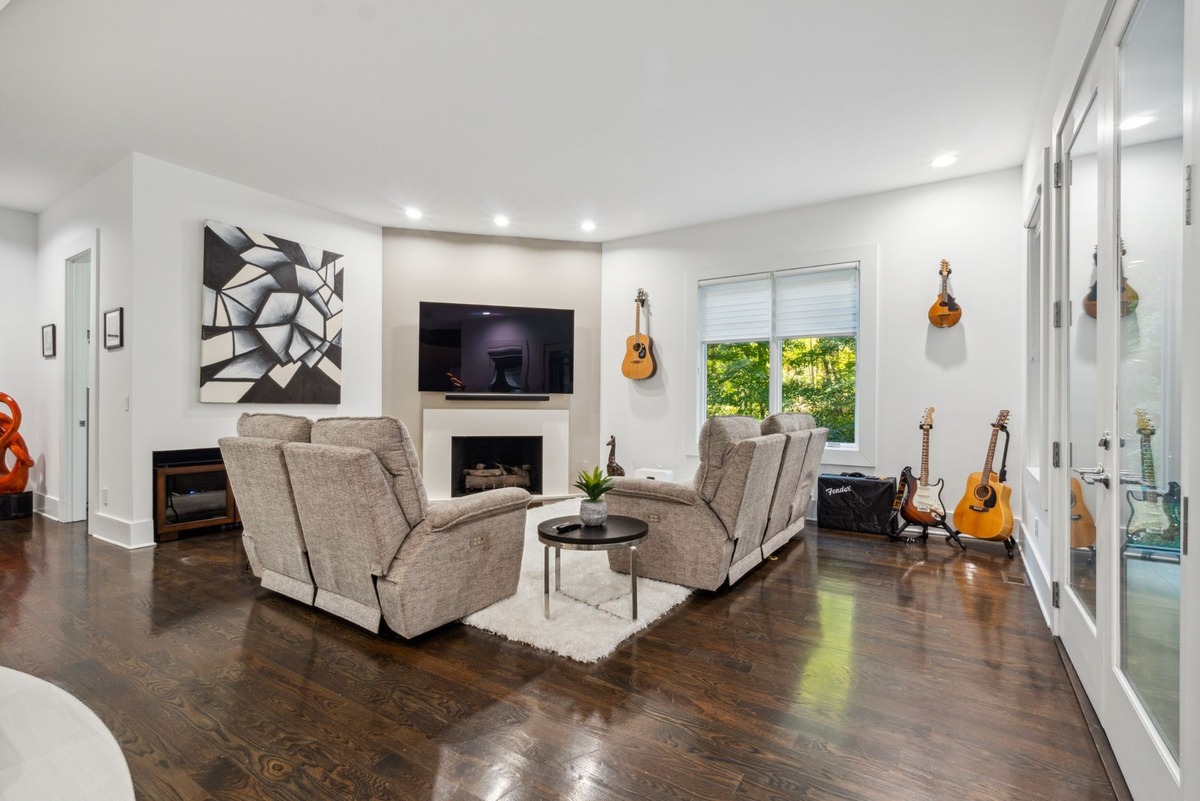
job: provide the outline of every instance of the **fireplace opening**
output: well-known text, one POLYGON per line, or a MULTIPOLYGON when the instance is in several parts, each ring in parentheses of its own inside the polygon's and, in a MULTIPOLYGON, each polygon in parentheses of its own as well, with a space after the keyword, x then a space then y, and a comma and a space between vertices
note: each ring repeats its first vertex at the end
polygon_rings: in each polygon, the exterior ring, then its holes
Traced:
POLYGON ((542 494, 542 438, 535 436, 499 436, 495 437, 451 437, 451 495, 455 497, 496 488, 519 487, 535 494, 542 494))

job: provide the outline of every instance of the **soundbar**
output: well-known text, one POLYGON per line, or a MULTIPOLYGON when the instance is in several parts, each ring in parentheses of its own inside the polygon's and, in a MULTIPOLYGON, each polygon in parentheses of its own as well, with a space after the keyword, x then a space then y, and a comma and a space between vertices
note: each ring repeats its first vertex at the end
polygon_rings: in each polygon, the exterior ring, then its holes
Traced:
POLYGON ((501 393, 487 393, 453 392, 444 394, 447 401, 471 401, 504 402, 512 401, 517 402, 542 402, 551 400, 549 394, 501 393))

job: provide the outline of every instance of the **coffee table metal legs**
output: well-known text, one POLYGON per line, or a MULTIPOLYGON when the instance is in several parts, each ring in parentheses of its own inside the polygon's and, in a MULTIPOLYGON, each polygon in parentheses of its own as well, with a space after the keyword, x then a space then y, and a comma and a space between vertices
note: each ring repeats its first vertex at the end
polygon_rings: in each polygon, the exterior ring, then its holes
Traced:
MULTIPOLYGON (((631 619, 638 620, 637 599, 637 546, 630 546, 631 609, 631 619)), ((550 619, 550 546, 544 544, 543 577, 544 617, 550 619)), ((554 583, 556 592, 561 592, 561 548, 555 547, 554 583)))
MULTIPOLYGON (((544 545, 544 615, 546 619, 550 618, 550 545, 544 545)), ((555 563, 554 567, 555 585, 555 591, 561 592, 561 548, 555 547, 555 563)))
POLYGON ((630 547, 630 561, 631 595, 632 619, 636 621, 638 617, 637 604, 637 547, 634 545, 630 547))

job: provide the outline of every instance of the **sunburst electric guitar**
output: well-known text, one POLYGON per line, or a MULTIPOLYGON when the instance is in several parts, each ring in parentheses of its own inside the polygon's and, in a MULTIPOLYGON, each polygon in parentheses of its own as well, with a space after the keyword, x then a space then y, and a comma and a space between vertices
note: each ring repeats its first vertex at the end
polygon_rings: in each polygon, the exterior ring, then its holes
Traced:
POLYGON ((940 479, 934 484, 929 481, 929 445, 934 407, 927 407, 920 426, 923 433, 922 455, 920 477, 914 477, 910 467, 904 467, 901 476, 901 481, 907 488, 904 502, 899 512, 904 520, 911 524, 926 527, 939 525, 944 521, 946 513, 941 497, 944 480, 940 479))
POLYGON ((626 348, 622 366, 622 373, 628 379, 639 380, 652 377, 657 372, 653 354, 653 346, 650 337, 640 332, 640 312, 647 299, 647 295, 643 289, 639 288, 635 301, 635 334, 627 338, 626 348))
POLYGON ((1137 429, 1141 442, 1142 487, 1128 490, 1126 496, 1129 512, 1126 528, 1126 537, 1131 541, 1153 540, 1163 543, 1178 539, 1180 524, 1180 485, 1176 482, 1170 482, 1166 493, 1157 489, 1156 473, 1151 439, 1156 430, 1144 409, 1135 410, 1137 421, 1137 429))
POLYGON ((1010 504, 1011 488, 1001 482, 997 473, 993 472, 992 468, 999 432, 1006 424, 1009 414, 1009 410, 1001 410, 994 424, 982 472, 971 473, 968 478, 966 492, 954 510, 954 524, 959 532, 981 539, 1009 539, 1014 523, 1010 504))
POLYGON ((962 309, 950 292, 949 287, 949 278, 951 271, 948 260, 942 260, 940 268, 940 289, 937 299, 929 309, 928 316, 930 323, 937 328, 948 328, 954 326, 960 321, 962 314, 962 309))

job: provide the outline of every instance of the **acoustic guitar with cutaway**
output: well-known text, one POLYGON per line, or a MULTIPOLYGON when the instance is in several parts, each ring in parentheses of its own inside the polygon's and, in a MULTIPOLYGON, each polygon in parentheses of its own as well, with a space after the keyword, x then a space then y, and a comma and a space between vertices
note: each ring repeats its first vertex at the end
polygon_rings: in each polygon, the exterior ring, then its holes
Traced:
MULTIPOLYGON (((1126 253, 1123 240, 1121 244, 1121 273, 1120 316, 1124 317, 1136 310, 1140 301, 1140 297, 1138 293, 1129 283, 1125 276, 1123 266, 1126 253)), ((1097 315, 1098 287, 1097 281, 1094 279, 1082 302, 1085 314, 1094 319, 1097 315)), ((1097 264, 1097 250, 1093 251, 1093 275, 1095 275, 1097 264)))
POLYGON ((1094 546, 1096 539, 1096 525, 1093 517, 1084 499, 1082 483, 1076 478, 1070 478, 1070 548, 1082 548, 1094 546))
POLYGON ((639 288, 635 301, 635 333, 627 338, 625 354, 622 365, 622 372, 625 377, 634 380, 640 380, 652 377, 656 371, 651 338, 640 331, 640 312, 647 300, 647 296, 644 290, 639 288))
POLYGON ((937 299, 929 309, 928 316, 930 323, 937 328, 948 328, 954 326, 960 321, 962 314, 962 309, 949 290, 949 277, 952 271, 947 260, 942 260, 940 270, 940 289, 937 299))
POLYGON ((929 481, 929 451, 930 433, 933 427, 933 417, 934 407, 927 407, 919 427, 923 433, 922 455, 920 477, 914 477, 911 468, 906 466, 901 475, 901 482, 907 486, 906 498, 900 510, 902 518, 912 524, 926 527, 940 525, 945 518, 945 508, 941 498, 941 491, 944 485, 944 480, 940 479, 934 484, 929 481))
POLYGON ((982 472, 974 472, 968 477, 966 491, 954 510, 954 524, 959 532, 981 539, 1007 539, 1012 533, 1014 522, 1010 502, 1011 488, 1000 481, 999 475, 992 470, 993 461, 999 433, 1005 427, 1009 414, 1009 410, 1001 410, 992 426, 992 432, 982 472))

